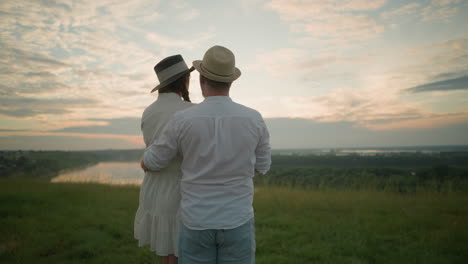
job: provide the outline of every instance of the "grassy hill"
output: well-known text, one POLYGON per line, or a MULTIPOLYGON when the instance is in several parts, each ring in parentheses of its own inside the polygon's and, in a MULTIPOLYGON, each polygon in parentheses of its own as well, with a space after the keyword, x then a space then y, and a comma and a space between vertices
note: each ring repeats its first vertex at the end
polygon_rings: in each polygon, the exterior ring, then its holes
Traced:
MULTIPOLYGON (((285 188, 269 188, 261 187, 256 189, 254 206, 256 215, 257 263, 403 263, 468 263, 468 195, 464 193, 445 193, 421 192, 410 194, 402 194, 391 192, 359 191, 308 191, 285 188)), ((41 180, 2 178, 0 182, 0 263, 87 263, 158 263, 155 256, 146 248, 138 248, 133 236, 133 220, 137 206, 139 188, 130 186, 112 186, 92 184, 56 184, 41 180)))

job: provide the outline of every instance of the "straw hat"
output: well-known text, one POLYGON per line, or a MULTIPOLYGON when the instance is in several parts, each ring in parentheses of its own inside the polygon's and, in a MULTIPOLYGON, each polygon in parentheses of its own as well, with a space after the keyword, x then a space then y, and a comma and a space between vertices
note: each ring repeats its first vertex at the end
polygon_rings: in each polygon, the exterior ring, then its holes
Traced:
POLYGON ((220 46, 214 46, 208 49, 204 55, 203 60, 197 60, 193 61, 193 66, 200 74, 209 79, 214 81, 223 82, 231 82, 235 80, 241 76, 241 72, 235 65, 235 57, 233 53, 228 49, 224 47, 220 46))
POLYGON ((154 70, 160 83, 160 84, 151 90, 151 93, 161 88, 166 86, 175 81, 179 78, 185 74, 194 70, 193 66, 189 69, 181 55, 174 55, 166 58, 161 61, 155 65, 154 70))

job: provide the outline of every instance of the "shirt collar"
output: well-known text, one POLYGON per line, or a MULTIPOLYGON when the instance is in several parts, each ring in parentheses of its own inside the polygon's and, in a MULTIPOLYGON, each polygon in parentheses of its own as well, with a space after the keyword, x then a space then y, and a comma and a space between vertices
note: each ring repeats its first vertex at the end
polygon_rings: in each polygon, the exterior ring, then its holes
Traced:
POLYGON ((232 99, 228 96, 207 96, 209 97, 205 97, 204 101, 207 102, 232 102, 232 99))

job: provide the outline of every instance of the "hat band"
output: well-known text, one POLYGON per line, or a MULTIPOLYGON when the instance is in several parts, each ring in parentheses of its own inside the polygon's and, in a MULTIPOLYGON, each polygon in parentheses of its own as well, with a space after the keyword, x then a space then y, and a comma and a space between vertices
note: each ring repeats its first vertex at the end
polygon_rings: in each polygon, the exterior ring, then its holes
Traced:
POLYGON ((181 61, 157 73, 158 78, 160 82, 161 83, 173 76, 180 73, 184 71, 188 71, 189 70, 185 62, 183 61, 181 61))
POLYGON ((215 73, 211 71, 205 67, 204 67, 203 63, 200 63, 200 67, 205 71, 211 74, 224 77, 229 77, 233 75, 233 73, 227 75, 216 73, 215 73))

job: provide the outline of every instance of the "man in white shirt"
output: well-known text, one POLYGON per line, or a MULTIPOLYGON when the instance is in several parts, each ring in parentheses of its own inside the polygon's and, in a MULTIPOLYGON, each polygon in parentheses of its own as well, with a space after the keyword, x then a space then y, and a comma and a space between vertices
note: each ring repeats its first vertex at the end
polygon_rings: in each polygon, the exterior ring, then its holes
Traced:
POLYGON ((183 157, 181 168, 181 227, 179 239, 179 264, 203 263, 255 263, 255 241, 254 214, 252 205, 254 192, 253 179, 255 171, 265 174, 271 166, 271 152, 269 142, 269 133, 262 117, 257 111, 233 102, 229 96, 230 85, 242 74, 235 64, 234 54, 225 47, 214 46, 206 52, 202 61, 194 61, 193 65, 200 74, 200 84, 205 101, 190 108, 176 113, 166 126, 160 139, 152 144, 145 152, 141 165, 144 170, 159 170, 167 166, 177 153, 181 153, 183 157))

